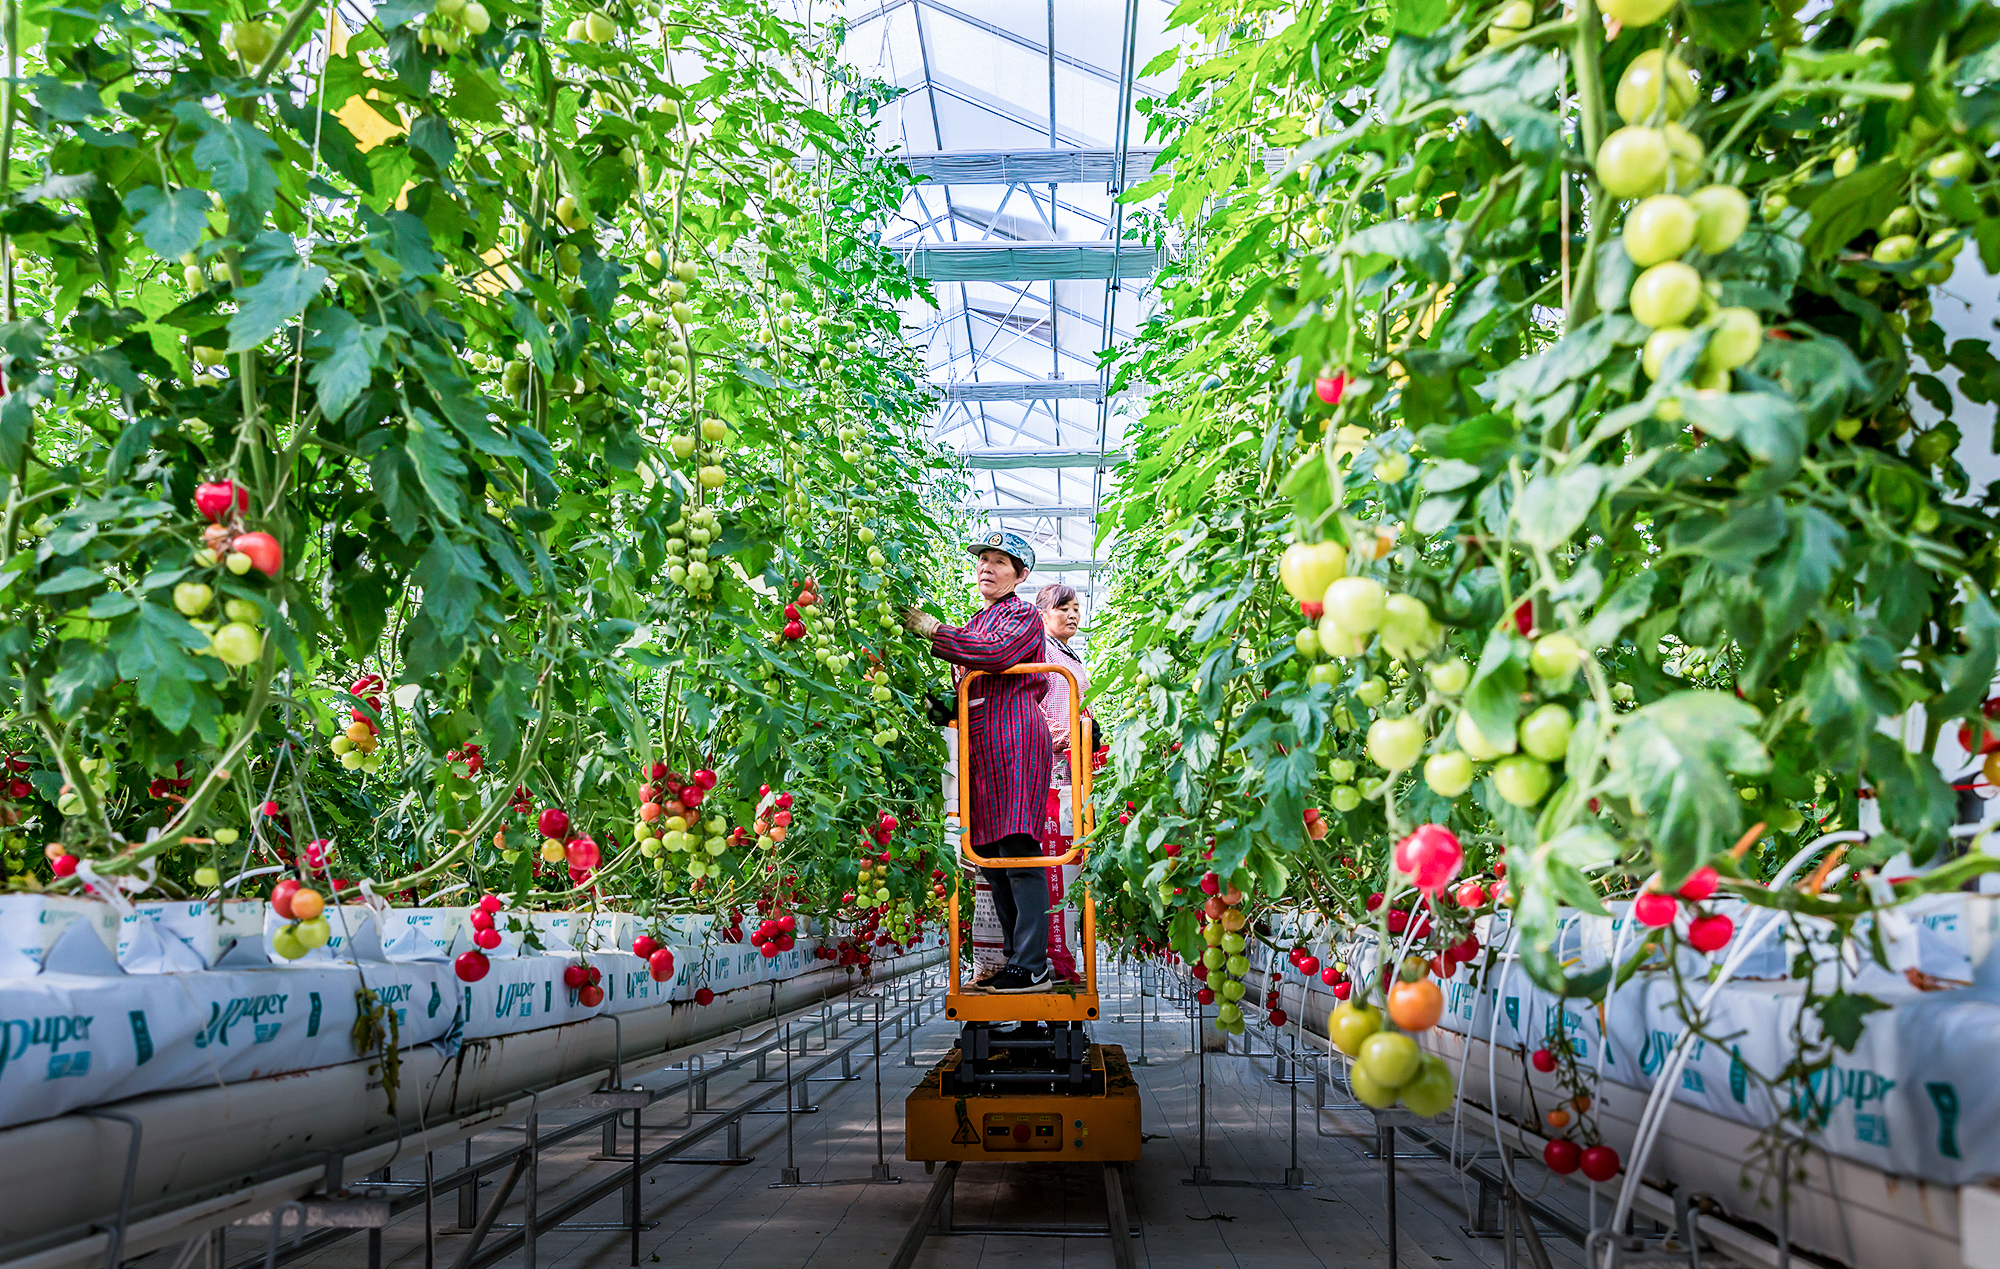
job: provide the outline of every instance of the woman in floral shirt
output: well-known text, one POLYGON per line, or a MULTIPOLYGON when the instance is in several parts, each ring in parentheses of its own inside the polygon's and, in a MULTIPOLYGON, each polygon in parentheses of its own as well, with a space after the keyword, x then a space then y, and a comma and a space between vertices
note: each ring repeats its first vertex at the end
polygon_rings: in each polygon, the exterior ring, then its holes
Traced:
MULTIPOLYGON (((1000 670, 1041 659, 1045 631, 1037 611, 1014 592, 1035 564, 1033 548, 1015 533, 992 532, 966 544, 977 559, 976 582, 985 607, 963 627, 948 627, 914 608, 905 614, 905 625, 930 641, 934 656, 953 663, 955 684, 969 669, 985 672, 970 703, 968 736, 961 738, 961 757, 967 764, 972 791, 971 846, 976 853, 992 858, 1038 857, 1052 757, 1051 735, 1041 707, 1045 686, 1043 675, 1001 675, 1000 670)), ((1002 929, 1008 963, 978 985, 1003 994, 1049 990, 1047 870, 1039 868, 983 869, 1002 929)))

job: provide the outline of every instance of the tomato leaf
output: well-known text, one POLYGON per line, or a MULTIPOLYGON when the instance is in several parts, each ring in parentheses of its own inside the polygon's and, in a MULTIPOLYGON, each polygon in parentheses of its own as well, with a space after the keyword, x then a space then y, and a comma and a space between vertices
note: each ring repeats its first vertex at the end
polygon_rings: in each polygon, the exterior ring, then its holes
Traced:
POLYGON ((1631 797, 1648 820, 1659 869, 1671 881, 1684 877, 1703 861, 1732 845, 1741 827, 1742 803, 1730 775, 1761 775, 1771 763, 1755 732, 1761 715, 1751 705, 1718 691, 1679 691, 1625 716, 1608 750, 1610 792, 1631 797))
POLYGON ((240 307, 228 324, 229 334, 228 353, 239 353, 256 347, 300 314, 329 278, 326 270, 316 265, 309 265, 295 258, 288 258, 269 268, 259 280, 240 293, 240 307))
POLYGON ((168 192, 147 184, 125 196, 124 203, 147 247, 162 259, 176 261, 195 249, 207 227, 208 197, 199 189, 185 188, 168 192))

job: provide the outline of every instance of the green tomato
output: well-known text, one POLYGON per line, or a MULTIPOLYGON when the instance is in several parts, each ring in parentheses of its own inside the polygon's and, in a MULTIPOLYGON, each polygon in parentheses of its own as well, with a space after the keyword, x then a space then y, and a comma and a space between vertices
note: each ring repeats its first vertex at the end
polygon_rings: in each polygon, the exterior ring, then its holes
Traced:
POLYGON ((1624 29, 1635 29, 1650 25, 1658 21, 1673 9, 1677 0, 1603 0, 1599 7, 1601 12, 1619 23, 1624 29))
POLYGON ((1382 1030, 1384 1022, 1381 1012, 1372 1005, 1343 1002, 1330 1012, 1328 1025, 1328 1035, 1335 1047, 1348 1057, 1357 1057, 1367 1039, 1382 1030))
POLYGON ((1219 922, 1212 921, 1202 927, 1201 931, 1205 944, 1210 947, 1219 946, 1222 942, 1225 932, 1219 922))
POLYGON ((1633 123, 1653 123, 1677 120, 1694 104, 1699 94, 1695 73, 1678 57, 1657 47, 1640 52, 1621 75, 1614 97, 1614 108, 1622 118, 1633 123))
POLYGON ((1851 440, 1859 433, 1863 426, 1863 420, 1853 416, 1844 416, 1838 420, 1834 426, 1833 431, 1840 440, 1851 440))
POLYGON ((1427 672, 1432 686, 1438 691, 1447 695, 1457 695, 1469 684, 1470 668, 1462 658, 1454 658, 1448 661, 1438 663, 1430 667, 1427 672))
POLYGON ((1218 947, 1209 947, 1203 952, 1202 963, 1212 973, 1221 970, 1227 962, 1227 954, 1218 947))
POLYGON ((1948 180, 1963 181, 1974 171, 1975 161, 1971 154, 1962 150, 1951 150, 1932 159, 1926 167, 1926 173, 1933 180, 1948 180))
POLYGON ((1480 730, 1468 710, 1460 710, 1454 725, 1454 733, 1460 748, 1471 758, 1478 761, 1490 761, 1503 755, 1514 752, 1516 738, 1510 733, 1504 736, 1504 746, 1497 745, 1480 730))
POLYGON ((1232 1025, 1240 1022, 1242 1017, 1240 1008, 1236 1003, 1226 1001, 1218 1007, 1217 1016, 1219 1024, 1232 1025))
POLYGON ((1418 1068, 1421 1050, 1410 1036, 1396 1031, 1378 1031, 1363 1042, 1357 1061, 1358 1068, 1364 1070, 1368 1079, 1383 1087, 1399 1089, 1413 1078, 1418 1068))
POLYGON ((214 591, 211 586, 197 582, 183 582, 174 586, 172 597, 176 609, 185 616, 197 616, 208 608, 214 597, 214 591))
POLYGON ((1495 791, 1511 805, 1524 808, 1537 805, 1548 792, 1552 779, 1549 767, 1543 762, 1530 756, 1517 754, 1502 759, 1494 765, 1492 775, 1495 791))
POLYGON ((1239 931, 1226 931, 1221 940, 1221 945, 1226 952, 1234 954, 1243 952, 1246 946, 1245 936, 1239 931))
POLYGON ((1415 764, 1425 741, 1421 724, 1414 718, 1377 719, 1369 727, 1366 746, 1369 757, 1387 771, 1400 772, 1415 764))
POLYGON ((1642 367, 1649 379, 1656 381, 1660 379, 1666 358, 1691 336, 1692 332, 1683 327, 1671 326, 1654 330, 1649 336, 1642 351, 1642 367))
MULTIPOLYGON (((1327 663, 1320 663, 1312 666, 1308 671, 1307 680, 1310 684, 1331 686, 1339 681, 1342 675, 1340 667, 1327 663)), ((1317 652, 1317 638, 1314 645, 1317 652)))
POLYGON ((1363 705, 1371 709, 1381 704, 1388 694, 1388 684, 1378 676, 1371 676, 1363 680, 1355 689, 1354 695, 1363 705))
POLYGON ((491 21, 489 10, 478 0, 471 0, 465 6, 460 16, 461 24, 468 33, 474 36, 481 35, 489 29, 491 21))
POLYGON ((1857 170, 1860 156, 1857 148, 1849 145, 1836 154, 1832 162, 1832 173, 1836 179, 1843 179, 1857 170))
POLYGON ((1622 231, 1622 240, 1626 253, 1636 266, 1643 268, 1680 257, 1694 245, 1699 225, 1699 214, 1691 201, 1678 195, 1660 194, 1643 199, 1626 215, 1622 231))
POLYGON ((212 637, 211 651, 227 665, 238 668, 249 665, 261 656, 263 649, 263 636, 256 628, 240 622, 231 622, 218 629, 212 637))
POLYGON ((1330 803, 1335 810, 1342 813, 1350 812, 1358 806, 1361 800, 1360 792, 1354 786, 1342 784, 1334 787, 1329 794, 1330 803))
POLYGON ((1461 751, 1451 751, 1434 755, 1425 762, 1423 773, 1426 785, 1441 798, 1456 798, 1470 787, 1474 777, 1474 765, 1470 758, 1461 751))
POLYGON ((1524 752, 1545 762, 1554 762, 1562 759, 1566 753, 1574 723, 1568 711, 1559 704, 1550 703, 1539 707, 1522 720, 1518 728, 1520 747, 1524 752))
POLYGON ((1764 336, 1761 322, 1752 310, 1742 307, 1729 307, 1718 311, 1713 320, 1713 330, 1705 354, 1707 365, 1728 371, 1747 364, 1755 357, 1764 336))
POLYGON ((1727 249, 1737 241, 1749 224, 1750 208, 1748 199, 1737 187, 1715 183, 1695 191, 1688 197, 1699 215, 1696 243, 1705 254, 1717 254, 1727 249))
POLYGON ((1902 263, 1915 257, 1919 249, 1918 241, 1913 234, 1904 233, 1885 237, 1876 244, 1871 254, 1876 263, 1889 264, 1902 263))
POLYGON ((316 948, 324 946, 330 941, 331 932, 330 924, 324 916, 298 922, 296 926, 297 939, 307 948, 316 948))
POLYGON ((1386 607, 1387 593, 1381 583, 1370 578, 1346 577, 1336 581, 1328 587, 1323 601, 1325 616, 1333 621, 1338 629, 1351 635, 1365 635, 1374 631, 1381 623, 1386 607))
POLYGON ((1320 644, 1315 628, 1307 625, 1298 630, 1294 638, 1295 647, 1299 655, 1306 658, 1317 658, 1320 653, 1320 644))
POLYGON ((255 603, 247 600, 232 598, 225 601, 224 612, 229 621, 238 622, 255 626, 260 623, 261 611, 255 603))
POLYGON ((1449 1067, 1440 1057, 1424 1052, 1420 1056, 1416 1074, 1398 1090, 1404 1106, 1414 1114, 1427 1118, 1439 1115, 1450 1109, 1456 1099, 1456 1087, 1449 1067))
POLYGON ((1226 972, 1233 978, 1240 978, 1248 973, 1249 964, 1247 957, 1240 954, 1229 956, 1226 965, 1226 972))
POLYGON ((1899 235, 1914 234, 1920 227, 1921 223, 1919 213, 1914 207, 1903 205, 1893 209, 1878 222, 1876 228, 1877 238, 1887 238, 1899 235))
POLYGON ((1487 34, 1489 47, 1501 47, 1517 39, 1534 25, 1534 6, 1531 0, 1509 0, 1495 16, 1487 34))
POLYGON ((220 878, 218 870, 211 866, 203 866, 197 868, 194 873, 194 880, 197 886, 203 889, 212 889, 220 885, 220 878))
POLYGON ((1531 652, 1530 665, 1536 675, 1545 681, 1554 682, 1566 681, 1582 664, 1584 653, 1577 641, 1569 635, 1559 632, 1544 636, 1536 642, 1531 652))
POLYGON ((1370 1077, 1366 1069, 1357 1062, 1349 1069, 1349 1085, 1356 1099, 1365 1105, 1375 1109, 1387 1109, 1394 1105, 1399 1096, 1397 1088, 1382 1085, 1370 1077))
POLYGON ((227 846, 235 844, 240 838, 239 830, 231 828, 218 828, 211 833, 211 837, 218 845, 227 846))
POLYGON ((1629 126, 1615 131, 1606 138, 1597 152, 1595 164, 1599 179, 1607 192, 1618 198, 1641 198, 1659 191, 1664 185, 1669 164, 1673 156, 1665 134, 1661 129, 1639 126, 1629 126))
POLYGON ((296 960, 304 956, 309 949, 300 939, 291 927, 279 929, 271 938, 270 950, 284 960, 296 960))
POLYGON ((1346 783, 1352 781, 1356 772, 1356 764, 1350 760, 1342 758, 1337 758, 1330 761, 1328 765, 1328 775, 1335 781, 1339 783, 1346 783))
POLYGON ((1246 993, 1245 985, 1241 982, 1232 979, 1224 981, 1219 989, 1219 993, 1225 1001, 1232 1002, 1239 1001, 1246 993))
POLYGON ((1644 325, 1653 328, 1684 326, 1700 305, 1703 295, 1701 276, 1690 265, 1677 261, 1669 261, 1647 268, 1632 285, 1629 299, 1632 316, 1644 325))

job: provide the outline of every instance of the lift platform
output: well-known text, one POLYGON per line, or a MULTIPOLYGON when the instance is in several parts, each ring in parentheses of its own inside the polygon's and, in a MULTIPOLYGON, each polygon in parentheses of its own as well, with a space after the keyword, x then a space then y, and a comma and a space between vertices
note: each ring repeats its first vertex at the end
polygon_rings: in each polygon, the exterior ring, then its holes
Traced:
MULTIPOLYGON (((949 904, 947 927, 951 979, 945 1014, 963 1025, 958 1043, 906 1099, 906 1158, 927 1163, 1045 1159, 1049 1161, 1118 1163, 1139 1158, 1141 1138, 1138 1091, 1120 1046, 1092 1043, 1087 1028, 1099 1018, 1094 902, 1086 884, 1083 888, 1081 938, 1084 979, 1080 985, 1059 984, 1048 993, 1002 994, 984 992, 964 981, 959 914, 966 869, 962 867, 949 904)), ((1048 868, 1083 863, 1088 851, 1079 845, 1061 856, 987 859, 970 847, 973 812, 970 771, 969 692, 980 671, 970 671, 958 687, 959 821, 958 856, 963 866, 1048 868)), ((1091 776, 1087 754, 1071 746, 1073 840, 1084 841, 1091 827, 1089 800, 1091 776)), ((1070 682, 1071 736, 1079 735, 1079 693, 1074 676, 1064 667, 1033 662, 1012 667, 1003 674, 1061 673, 1070 682)))

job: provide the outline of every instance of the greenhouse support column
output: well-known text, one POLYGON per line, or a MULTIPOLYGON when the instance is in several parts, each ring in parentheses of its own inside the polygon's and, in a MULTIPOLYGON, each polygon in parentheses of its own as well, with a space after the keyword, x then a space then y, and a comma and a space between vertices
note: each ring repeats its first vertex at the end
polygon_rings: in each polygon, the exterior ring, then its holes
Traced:
POLYGON ((784 1040, 785 1060, 785 1119, 787 1158, 786 1167, 782 1170, 780 1184, 796 1186, 800 1183, 800 1174, 796 1164, 794 1150, 794 1106, 796 1095, 793 1077, 791 1042, 791 1027, 787 1023, 784 1040))
POLYGON ((1213 1178, 1206 1157, 1206 1046, 1202 1043, 1201 1030, 1203 1009, 1197 1001, 1190 1015, 1192 1041, 1197 1057, 1198 1079, 1198 1160, 1191 1179, 1194 1184, 1206 1184, 1213 1178))
POLYGON ((886 1163, 884 1128, 884 1114, 882 1088, 881 1038, 879 1017, 872 1044, 876 1125, 875 1132, 877 1143, 877 1161, 872 1170, 870 1179, 879 1182, 891 1181, 886 1163))

